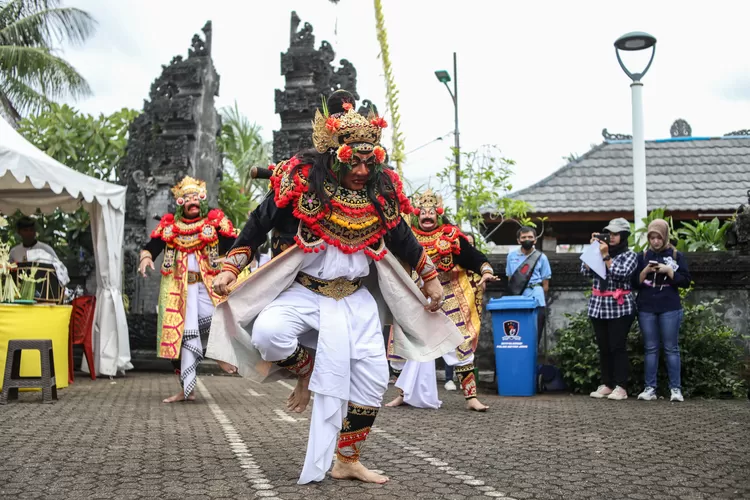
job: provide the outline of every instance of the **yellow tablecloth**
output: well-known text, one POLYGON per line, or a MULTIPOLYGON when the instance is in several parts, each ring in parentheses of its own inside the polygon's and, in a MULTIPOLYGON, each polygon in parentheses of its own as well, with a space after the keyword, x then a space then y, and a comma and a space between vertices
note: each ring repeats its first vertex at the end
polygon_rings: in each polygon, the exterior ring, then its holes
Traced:
MULTIPOLYGON (((8 341, 18 339, 52 339, 53 348, 56 382, 58 388, 68 387, 69 324, 72 311, 72 306, 0 304, 0 388, 4 377, 8 341)), ((35 351, 23 351, 20 374, 23 376, 36 377, 41 376, 41 367, 39 353, 35 351)))

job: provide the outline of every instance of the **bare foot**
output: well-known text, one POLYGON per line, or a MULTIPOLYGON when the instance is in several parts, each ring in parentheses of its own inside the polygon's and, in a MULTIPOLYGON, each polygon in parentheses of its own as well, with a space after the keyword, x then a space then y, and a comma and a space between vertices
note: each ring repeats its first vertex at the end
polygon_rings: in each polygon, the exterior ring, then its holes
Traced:
POLYGON ((334 479, 342 479, 357 480, 368 483, 384 484, 390 479, 384 475, 378 474, 364 467, 360 462, 346 463, 336 460, 333 467, 331 474, 334 479))
POLYGON ((180 392, 163 400, 163 403, 171 403, 185 401, 194 401, 195 397, 194 392, 190 394, 186 400, 183 392, 180 392))
POLYGON ((404 401, 404 397, 400 395, 394 399, 390 402, 385 405, 387 407, 395 407, 400 406, 405 404, 404 401))
POLYGON ((218 365, 226 372, 230 374, 233 374, 237 373, 237 367, 228 363, 223 361, 215 360, 218 365))
POLYGON ((287 410, 299 413, 304 412, 310 402, 311 394, 309 388, 310 377, 301 377, 297 379, 297 383, 292 393, 289 397, 287 403, 287 410))
POLYGON ((472 398, 467 400, 466 401, 466 408, 473 411, 484 412, 488 410, 488 406, 483 404, 476 398, 472 398))

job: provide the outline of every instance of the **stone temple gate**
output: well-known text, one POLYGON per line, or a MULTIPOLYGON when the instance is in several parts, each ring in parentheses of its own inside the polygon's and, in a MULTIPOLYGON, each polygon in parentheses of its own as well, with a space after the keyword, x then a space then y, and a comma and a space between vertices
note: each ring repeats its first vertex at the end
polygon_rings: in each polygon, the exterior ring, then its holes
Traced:
MULTIPOLYGON (((209 205, 217 206, 219 181, 222 174, 222 164, 216 141, 221 128, 221 119, 214 106, 214 98, 218 95, 220 79, 214 67, 211 55, 212 28, 210 20, 203 28, 203 37, 194 34, 187 58, 175 56, 169 65, 162 66, 162 73, 153 83, 141 115, 131 124, 126 154, 121 163, 121 182, 128 186, 126 207, 123 293, 129 298, 130 310, 128 319, 132 349, 155 349, 156 313, 159 285, 159 275, 144 280, 137 275, 140 252, 158 221, 153 218, 175 210, 170 188, 184 176, 189 175, 206 181, 209 193, 209 205)), ((157 259, 156 266, 160 265, 161 259, 157 259)))

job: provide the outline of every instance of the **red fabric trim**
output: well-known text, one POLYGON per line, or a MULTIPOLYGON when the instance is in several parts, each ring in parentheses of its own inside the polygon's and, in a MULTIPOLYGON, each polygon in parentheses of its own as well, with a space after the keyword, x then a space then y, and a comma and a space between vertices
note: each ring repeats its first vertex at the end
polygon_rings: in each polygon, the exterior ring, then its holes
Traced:
POLYGON ((235 237, 233 225, 220 209, 212 209, 208 214, 206 218, 200 219, 183 219, 182 222, 196 225, 190 229, 182 229, 177 225, 173 214, 165 214, 158 225, 151 234, 151 238, 158 238, 173 246, 179 250, 188 253, 193 253, 201 251, 208 245, 218 242, 218 233, 228 237, 235 237), (184 248, 175 244, 176 237, 181 235, 186 236, 193 235, 197 234, 202 243, 190 248, 184 248), (215 229, 209 234, 204 234, 204 228, 207 223, 215 229), (165 236, 165 232, 168 228, 172 228, 169 236, 165 236))
MULTIPOLYGON (((332 238, 319 227, 318 222, 330 214, 331 208, 325 207, 312 216, 301 212, 298 206, 299 201, 308 191, 310 185, 306 181, 311 165, 307 164, 301 167, 292 178, 288 176, 294 168, 300 164, 299 158, 295 157, 277 168, 271 179, 271 183, 274 190, 274 200, 279 208, 283 208, 293 204, 293 215, 307 226, 313 234, 328 244, 334 246, 349 255, 363 250, 371 257, 376 260, 382 259, 385 253, 378 254, 366 248, 376 243, 390 230, 394 228, 400 222, 400 216, 389 222, 365 241, 360 242, 355 246, 346 245, 340 241, 332 238), (286 191, 282 193, 282 181, 291 178, 292 187, 284 186, 286 191)), ((403 192, 403 186, 398 174, 390 170, 383 170, 393 182, 401 213, 405 210, 411 210, 410 202, 403 192)), ((370 205, 364 208, 356 209, 346 206, 335 200, 331 200, 332 206, 339 212, 356 217, 367 215, 377 216, 377 212, 374 206, 370 205)), ((309 247, 295 237, 298 246, 306 252, 318 252, 321 248, 309 247)), ((386 204, 386 199, 380 194, 377 198, 382 204, 386 204)))

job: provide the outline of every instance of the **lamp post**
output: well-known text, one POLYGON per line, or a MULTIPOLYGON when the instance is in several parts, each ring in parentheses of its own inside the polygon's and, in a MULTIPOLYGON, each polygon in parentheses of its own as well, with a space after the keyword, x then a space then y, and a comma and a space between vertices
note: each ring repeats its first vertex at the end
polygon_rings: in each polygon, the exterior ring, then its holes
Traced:
POLYGON ((459 133, 458 110, 457 75, 457 57, 455 51, 453 54, 454 71, 453 76, 453 91, 448 84, 452 80, 448 71, 442 70, 435 71, 435 75, 439 81, 445 85, 452 98, 454 105, 454 120, 455 124, 454 131, 454 135, 455 143, 454 148, 455 160, 455 190, 456 204, 457 212, 462 206, 460 186, 461 186, 460 173, 460 146, 459 133))
POLYGON ((636 230, 644 226, 643 219, 647 218, 647 190, 645 140, 644 135, 642 93, 643 85, 640 80, 647 72, 653 61, 655 53, 656 37, 644 32, 630 32, 617 39, 614 44, 619 65, 632 81, 631 85, 632 95, 632 131, 633 135, 632 144, 634 192, 634 220, 636 230), (644 70, 638 73, 631 73, 624 64, 620 55, 620 51, 637 51, 644 50, 652 48, 650 59, 644 70))

